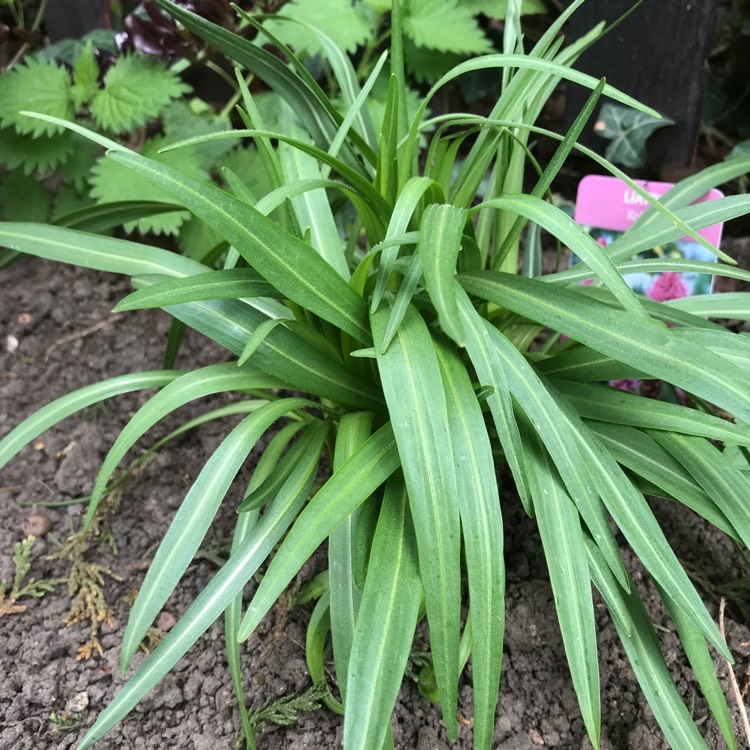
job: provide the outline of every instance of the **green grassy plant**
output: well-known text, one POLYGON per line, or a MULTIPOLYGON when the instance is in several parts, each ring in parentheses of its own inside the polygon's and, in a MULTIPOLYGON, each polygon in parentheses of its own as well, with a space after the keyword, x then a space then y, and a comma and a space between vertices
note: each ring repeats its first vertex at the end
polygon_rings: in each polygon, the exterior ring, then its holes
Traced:
MULTIPOLYGON (((381 57, 363 86, 346 56, 323 32, 315 31, 342 96, 338 108, 281 41, 288 63, 165 0, 157 0, 174 18, 268 84, 289 106, 279 117, 279 131, 269 130, 239 71, 246 129, 187 140, 182 149, 224 139, 252 139, 271 189, 259 196, 247 187, 248 176, 226 169, 229 193, 76 125, 66 126, 108 149, 110 161, 148 179, 223 238, 218 267, 144 244, 42 224, 2 223, 0 242, 17 251, 131 276, 136 289, 116 309, 159 308, 220 344, 236 359, 191 371, 144 372, 91 385, 43 408, 0 441, 0 466, 45 428, 87 406, 126 391, 156 386, 162 389, 133 416, 106 457, 89 503, 89 523, 121 460, 155 423, 187 402, 221 391, 244 393, 241 419, 206 463, 176 514, 144 581, 123 638, 122 672, 196 553, 238 471, 261 436, 279 422, 240 504, 231 555, 172 630, 99 717, 79 746, 87 749, 126 716, 223 612, 227 652, 248 746, 254 747, 253 721, 245 708, 238 651, 313 553, 327 541, 328 575, 316 580, 307 648, 311 676, 320 681, 325 643, 330 631, 338 689, 323 696, 327 706, 343 712, 346 749, 392 747, 390 719, 421 617, 429 624, 431 663, 421 668, 425 692, 439 700, 448 736, 456 739, 458 679, 471 655, 475 748, 491 748, 500 677, 504 620, 503 532, 495 463, 507 462, 522 506, 538 523, 572 680, 590 740, 599 747, 601 717, 592 581, 610 611, 634 671, 671 746, 682 749, 706 747, 664 664, 656 635, 614 538, 614 523, 662 592, 695 674, 728 744, 735 748, 729 712, 712 667, 709 647, 731 660, 725 641, 662 533, 643 492, 661 495, 694 510, 745 547, 750 541, 746 450, 750 444, 750 343, 709 320, 749 317, 750 295, 734 294, 661 303, 635 296, 623 279, 634 254, 688 234, 708 225, 748 213, 750 197, 735 196, 690 207, 708 189, 747 172, 750 157, 732 159, 690 178, 656 201, 606 160, 591 156, 652 203, 632 229, 604 250, 545 196, 601 95, 656 116, 629 97, 571 68, 578 55, 603 28, 564 49, 556 35, 583 0, 576 1, 526 54, 517 22, 506 27, 504 52, 467 60, 442 77, 410 118, 406 112, 401 3, 393 2, 388 99, 382 127, 375 131, 364 103, 387 58, 381 57), (559 137, 559 149, 528 194, 521 189, 536 117, 561 78, 580 83, 593 92, 569 133, 559 137), (460 113, 425 119, 428 102, 444 84, 474 70, 495 70, 500 93, 489 118, 460 113), (539 242, 530 242, 519 274, 520 237, 528 223, 546 230, 583 260, 573 269, 540 276, 539 242), (634 377, 663 380, 689 395, 691 406, 669 404, 614 390, 602 381, 634 377), (268 569, 244 612, 242 590, 270 556, 268 569), (315 483, 324 456, 333 472, 319 489, 315 483), (462 628, 462 600, 470 613, 462 628), (432 132, 425 152, 419 139, 432 132), (309 395, 280 396, 278 389, 309 395)), ((659 258, 636 263, 653 271, 695 270, 747 280, 750 276, 714 247, 723 264, 659 258)))

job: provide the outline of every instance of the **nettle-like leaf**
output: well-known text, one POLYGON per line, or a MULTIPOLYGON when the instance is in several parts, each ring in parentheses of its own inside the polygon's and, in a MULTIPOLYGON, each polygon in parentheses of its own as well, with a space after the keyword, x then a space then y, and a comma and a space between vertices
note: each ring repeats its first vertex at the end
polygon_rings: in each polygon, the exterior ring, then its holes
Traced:
POLYGON ((97 160, 101 155, 102 151, 101 147, 90 141, 75 137, 74 144, 63 165, 63 172, 68 182, 73 184, 77 190, 82 191, 86 190, 90 174, 97 160))
MULTIPOLYGON (((160 114, 166 142, 170 143, 182 141, 194 137, 231 129, 231 123, 228 116, 216 114, 208 103, 198 98, 188 100, 177 100, 169 103, 160 114)), ((193 152, 201 162, 202 166, 208 168, 225 156, 236 145, 230 140, 218 140, 211 142, 198 144, 193 147, 193 152)))
POLYGON ((76 147, 75 137, 69 132, 57 133, 51 136, 36 138, 29 134, 20 134, 12 128, 0 128, 0 163, 4 163, 11 170, 21 168, 24 174, 30 175, 36 171, 43 173, 58 168, 66 162, 76 147))
POLYGON ((53 62, 29 57, 0 78, 0 125, 14 127, 17 133, 31 135, 35 138, 45 135, 59 134, 63 131, 62 127, 56 124, 20 115, 20 111, 32 111, 66 119, 72 118, 74 113, 71 89, 70 75, 66 69, 53 62))
POLYGON ((605 153, 607 160, 633 168, 643 167, 646 162, 646 141, 654 131, 674 123, 670 118, 658 118, 625 106, 608 103, 603 105, 594 129, 597 135, 610 140, 605 153))
MULTIPOLYGON (((338 44, 345 51, 352 53, 375 32, 369 17, 348 0, 294 0, 283 7, 282 13, 285 17, 320 28, 338 44)), ((319 38, 314 32, 297 23, 291 23, 284 21, 269 20, 264 25, 270 33, 295 50, 297 54, 313 55, 321 52, 322 48, 319 38)))
MULTIPOLYGON (((471 9, 475 13, 480 13, 492 19, 506 19, 508 8, 508 0, 465 0, 462 4, 471 9)), ((543 0, 522 0, 521 5, 521 15, 527 15, 542 14, 547 12, 547 8, 543 0)))
POLYGON ((92 43, 88 42, 76 60, 73 71, 73 86, 71 90, 71 94, 76 107, 80 108, 85 103, 91 100, 99 88, 99 66, 96 59, 92 43))
POLYGON ((91 102, 91 112, 97 124, 102 128, 117 133, 124 133, 145 124, 158 115, 166 104, 190 91, 191 87, 182 81, 177 74, 158 61, 143 56, 125 55, 106 73, 104 80, 104 89, 97 92, 91 102))
POLYGON ((49 208, 49 194, 47 190, 37 179, 26 175, 17 170, 11 170, 4 178, 0 185, 0 218, 7 221, 42 222, 46 220, 49 208))
POLYGON ((404 32, 416 45, 445 52, 463 53, 467 54, 489 52, 492 48, 490 41, 486 38, 479 26, 472 10, 454 0, 410 0, 407 7, 407 13, 404 23, 404 32))
MULTIPOLYGON (((106 157, 102 157, 94 169, 91 181, 92 187, 91 194, 100 204, 130 200, 149 200, 167 202, 174 201, 170 195, 147 179, 106 157)), ((165 137, 157 136, 146 142, 142 150, 142 154, 157 161, 176 168, 186 175, 195 179, 207 180, 208 176, 191 147, 175 150, 160 154, 159 150, 165 145, 165 137)), ((126 224, 124 229, 128 232, 138 231, 142 233, 168 234, 177 235, 182 225, 191 215, 186 211, 175 211, 148 217, 126 224)))

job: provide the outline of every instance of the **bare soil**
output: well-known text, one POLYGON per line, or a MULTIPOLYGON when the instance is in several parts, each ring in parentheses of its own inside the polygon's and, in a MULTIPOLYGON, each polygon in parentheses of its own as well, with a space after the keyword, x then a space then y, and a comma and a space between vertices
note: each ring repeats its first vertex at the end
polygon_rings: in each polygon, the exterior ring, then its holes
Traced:
MULTIPOLYGON (((62 623, 71 604, 64 584, 42 599, 24 600, 27 610, 0 618, 0 750, 72 748, 123 683, 118 673, 119 644, 128 614, 127 594, 141 581, 158 542, 197 472, 232 424, 220 422, 205 425, 162 450, 150 464, 124 487, 119 511, 109 523, 117 554, 104 542, 90 551, 90 561, 108 567, 120 580, 105 575, 105 594, 116 621, 101 628, 102 653, 77 661, 78 648, 90 637, 85 622, 68 628, 62 623), (64 727, 53 724, 52 712, 70 717, 64 727)), ((160 368, 169 320, 159 311, 111 315, 112 306, 129 291, 127 282, 115 276, 29 259, 0 272, 0 437, 41 405, 76 388, 121 373, 160 368), (6 336, 16 337, 18 347, 6 346, 6 336)), ((546 568, 534 522, 524 516, 510 481, 501 488, 507 540, 507 621, 502 692, 497 711, 494 749, 515 750, 550 747, 573 750, 590 748, 567 671, 546 568)), ((52 529, 33 546, 31 575, 36 578, 68 576, 66 563, 49 559, 72 529, 80 528, 85 508, 80 504, 51 508, 42 505, 88 494, 108 446, 148 394, 129 394, 75 416, 41 436, 0 473, 0 579, 13 579, 12 551, 34 513, 48 516, 52 529)), ((238 713, 223 652, 221 622, 215 624, 171 673, 124 722, 98 744, 103 750, 180 748, 186 750, 233 750, 239 730, 238 713)), ((246 685, 252 706, 310 687, 303 650, 309 606, 274 609, 244 647, 246 685)), ((637 685, 604 606, 598 607, 604 750, 655 749, 668 747, 637 685)), ((655 500, 655 509, 679 556, 697 567, 715 586, 739 581, 748 575, 725 537, 690 512, 655 500)), ((724 747, 648 577, 625 549, 624 553, 658 629, 667 663, 710 748, 724 747)), ((405 680, 393 718, 395 745, 399 749, 440 750, 450 747, 436 706, 423 700, 411 679, 405 680)), ((180 615, 217 569, 210 556, 226 554, 237 494, 229 497, 203 548, 208 555, 198 559, 166 606, 161 624, 180 615)), ((267 728, 258 738, 258 748, 340 748, 342 721, 325 708, 302 716, 293 726, 267 728)), ((735 673, 743 685, 750 662, 750 633, 736 607, 726 622, 728 642, 736 658, 735 673)), ((188 337, 177 366, 187 369, 225 359, 227 355, 197 335, 188 337)), ((460 691, 462 723, 457 748, 471 748, 471 685, 465 676, 460 691)), ((145 438, 146 447, 183 420, 207 409, 206 402, 187 408, 145 438)), ((738 712, 727 681, 727 665, 716 661, 735 719, 738 712)), ((306 566, 299 578, 307 580, 325 564, 320 555, 306 566)), ((711 612, 718 616, 717 601, 706 599, 711 612)), ((251 460, 240 478, 247 481, 251 460)))

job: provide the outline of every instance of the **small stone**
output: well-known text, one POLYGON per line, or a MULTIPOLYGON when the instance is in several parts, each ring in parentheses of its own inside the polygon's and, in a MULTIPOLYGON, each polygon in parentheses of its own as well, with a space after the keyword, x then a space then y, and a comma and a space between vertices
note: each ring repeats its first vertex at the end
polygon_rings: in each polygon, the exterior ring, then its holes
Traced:
POLYGON ((532 743, 535 745, 541 746, 545 745, 544 740, 539 732, 535 729, 531 729, 529 732, 529 737, 532 743))
POLYGON ((19 340, 15 336, 11 335, 7 335, 5 339, 5 348, 7 353, 12 354, 16 352, 19 346, 19 340))
POLYGON ((23 522, 23 530, 26 535, 30 535, 36 537, 44 537, 49 531, 52 524, 51 519, 46 515, 39 513, 35 513, 25 518, 23 522))
POLYGON ((30 324, 33 320, 33 315, 27 312, 24 312, 19 315, 18 319, 19 323, 26 325, 30 324))
POLYGON ((156 627, 161 630, 167 632, 176 624, 176 618, 172 613, 165 610, 161 612, 157 618, 156 623, 156 627))
POLYGON ((65 708, 65 712, 71 714, 80 713, 88 707, 89 703, 89 696, 87 692, 79 692, 70 699, 68 701, 65 708))

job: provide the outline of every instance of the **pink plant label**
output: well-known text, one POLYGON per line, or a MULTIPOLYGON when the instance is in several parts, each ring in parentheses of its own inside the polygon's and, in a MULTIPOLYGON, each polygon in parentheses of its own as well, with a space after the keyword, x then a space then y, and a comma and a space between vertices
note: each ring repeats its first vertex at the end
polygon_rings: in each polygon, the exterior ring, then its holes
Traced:
MULTIPOLYGON (((583 178, 578 187, 575 214, 575 221, 581 225, 622 232, 628 229, 649 206, 649 202, 625 183, 614 177, 590 175, 583 178)), ((672 183, 635 180, 636 183, 652 196, 659 198, 674 186, 672 183)), ((699 234, 717 247, 720 243, 723 225, 720 223, 700 230, 699 234)), ((700 203, 722 197, 723 193, 717 189, 713 189, 693 203, 700 203)), ((681 241, 690 241, 690 237, 684 237, 681 241)))

